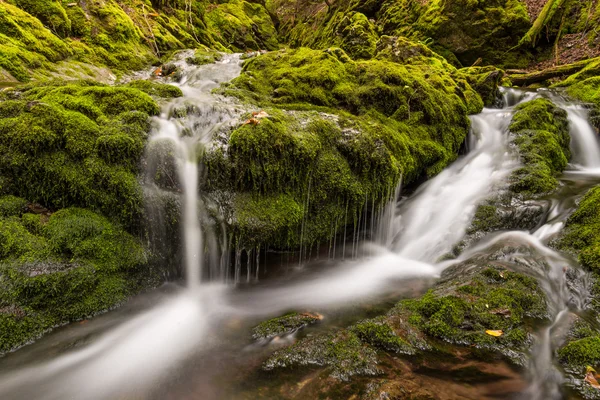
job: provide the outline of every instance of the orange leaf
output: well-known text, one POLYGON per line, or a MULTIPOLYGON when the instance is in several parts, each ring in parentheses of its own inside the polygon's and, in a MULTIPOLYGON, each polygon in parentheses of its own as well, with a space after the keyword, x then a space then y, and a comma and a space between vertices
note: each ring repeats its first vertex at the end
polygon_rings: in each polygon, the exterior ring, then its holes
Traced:
POLYGON ((595 376, 595 372, 596 372, 592 367, 588 366, 586 369, 586 373, 585 382, 589 383, 591 386, 597 389, 600 389, 600 385, 597 380, 595 376))
POLYGON ((501 330, 486 330, 485 333, 492 336, 499 337, 503 335, 503 331, 501 330))

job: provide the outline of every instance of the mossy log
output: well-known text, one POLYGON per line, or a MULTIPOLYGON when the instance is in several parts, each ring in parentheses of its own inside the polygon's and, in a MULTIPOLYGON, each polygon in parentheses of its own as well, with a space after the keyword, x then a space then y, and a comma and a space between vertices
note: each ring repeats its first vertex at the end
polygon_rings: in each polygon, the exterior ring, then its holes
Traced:
POLYGON ((519 46, 530 45, 535 46, 537 40, 541 33, 543 29, 552 19, 558 10, 562 7, 566 0, 548 0, 538 16, 529 30, 523 37, 519 42, 519 46))
POLYGON ((513 73, 508 75, 514 86, 528 86, 536 83, 540 83, 555 78, 567 77, 580 71, 593 62, 599 60, 597 58, 579 61, 571 64, 562 65, 553 67, 540 71, 524 74, 513 73))

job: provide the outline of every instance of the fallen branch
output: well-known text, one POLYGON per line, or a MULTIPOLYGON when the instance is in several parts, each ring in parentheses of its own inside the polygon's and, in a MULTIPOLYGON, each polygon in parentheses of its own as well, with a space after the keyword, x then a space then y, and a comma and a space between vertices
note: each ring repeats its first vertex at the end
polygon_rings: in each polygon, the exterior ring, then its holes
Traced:
POLYGON ((597 58, 579 61, 571 64, 562 65, 553 67, 540 71, 524 74, 509 70, 507 73, 514 86, 526 86, 537 83, 543 82, 549 79, 570 76, 582 70, 590 63, 599 60, 597 58))

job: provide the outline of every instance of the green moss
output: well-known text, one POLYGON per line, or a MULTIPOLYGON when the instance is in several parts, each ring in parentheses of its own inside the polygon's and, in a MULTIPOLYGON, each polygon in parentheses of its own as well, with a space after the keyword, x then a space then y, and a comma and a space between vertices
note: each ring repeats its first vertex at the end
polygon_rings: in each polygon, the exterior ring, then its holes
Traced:
POLYGON ((139 162, 149 127, 148 116, 158 114, 159 108, 150 96, 136 89, 127 87, 111 87, 89 82, 76 82, 67 84, 56 83, 51 85, 30 85, 5 94, 17 100, 0 101, 0 114, 4 117, 0 123, 0 146, 3 156, 0 160, 0 173, 7 179, 5 190, 52 208, 60 208, 74 205, 98 209, 132 227, 138 223, 142 202, 140 189, 136 178, 139 162))
POLYGON ((547 319, 547 306, 545 296, 534 279, 517 273, 487 267, 474 275, 469 283, 456 286, 448 282, 435 290, 429 292, 420 299, 403 301, 401 305, 414 313, 410 320, 428 335, 452 343, 479 346, 485 348, 514 350, 522 347, 528 325, 526 321, 530 318, 547 319), (486 334, 485 330, 501 330, 505 333, 499 339, 486 334))
POLYGON ((521 193, 531 195, 546 193, 555 189, 558 184, 555 175, 563 171, 567 164, 570 157, 570 151, 569 147, 570 139, 566 112, 553 105, 548 99, 537 99, 518 106, 509 127, 513 136, 512 141, 518 148, 521 161, 524 166, 513 173, 512 178, 511 190, 516 193, 521 193))
POLYGON ((600 364, 600 337, 594 336, 574 341, 569 343, 558 351, 559 360, 563 363, 573 366, 585 367, 586 366, 596 366, 600 364))
POLYGON ((435 0, 427 2, 417 2, 409 0, 387 0, 381 7, 376 20, 385 35, 406 36, 412 39, 431 42, 434 49, 446 50, 455 54, 463 65, 472 65, 480 56, 485 63, 493 63, 497 65, 509 65, 516 61, 523 62, 524 57, 520 56, 515 58, 505 53, 515 45, 530 26, 529 18, 525 4, 518 0, 484 1, 475 2, 471 0, 453 0, 449 1, 435 0))
POLYGON ((358 323, 349 328, 349 330, 356 334, 360 340, 373 346, 389 351, 406 354, 415 354, 415 349, 409 343, 396 334, 392 328, 386 323, 385 319, 380 317, 372 320, 365 320, 358 323))
POLYGON ((114 306, 152 281, 152 273, 148 268, 148 255, 140 242, 104 217, 89 210, 70 208, 53 213, 48 220, 41 215, 25 214, 19 219, 15 217, 0 218, 0 315, 0 353, 24 343, 56 325, 90 316, 114 306))
POLYGON ((45 26, 60 37, 66 37, 70 35, 71 31, 71 22, 68 17, 67 14, 60 1, 54 0, 15 0, 16 4, 18 7, 39 19, 45 26))
POLYGON ((222 54, 218 52, 205 50, 204 49, 200 49, 195 51, 193 56, 186 59, 187 63, 194 65, 202 65, 214 63, 222 59, 222 54))
POLYGON ((247 245, 258 245, 257 240, 267 240, 270 245, 287 248, 308 245, 327 239, 347 225, 357 224, 367 202, 372 209, 388 198, 401 178, 407 183, 437 174, 455 158, 469 128, 468 113, 480 111, 483 106, 480 98, 465 80, 454 81, 451 74, 455 69, 425 47, 412 44, 416 52, 409 65, 401 65, 389 60, 401 47, 411 54, 408 41, 397 40, 382 59, 354 62, 339 48, 317 51, 304 48, 270 53, 247 60, 242 76, 222 88, 220 92, 241 98, 269 115, 257 124, 246 124, 236 128, 229 135, 225 147, 218 147, 203 155, 208 171, 208 190, 232 190, 237 192, 232 208, 235 235, 247 245))
POLYGON ((316 314, 306 313, 298 313, 294 312, 265 321, 253 328, 252 333, 252 337, 255 339, 266 339, 271 338, 285 334, 290 334, 309 325, 317 322, 320 320, 320 316, 316 314))
POLYGON ((470 85, 481 97, 485 106, 490 106, 494 104, 498 96, 498 87, 499 87, 503 76, 503 72, 494 67, 488 66, 490 67, 474 67, 464 68, 457 71, 457 75, 464 78, 470 85))
POLYGON ((164 98, 175 98, 184 96, 181 89, 175 86, 147 80, 134 80, 125 86, 135 88, 152 96, 164 98))
POLYGON ((233 50, 239 51, 248 49, 257 50, 263 49, 274 50, 278 47, 277 33, 270 16, 262 5, 241 0, 232 0, 226 3, 213 5, 205 16, 207 29, 222 43, 226 44, 233 50))
POLYGON ((340 331, 302 339, 291 346, 277 351, 263 364, 263 369, 270 370, 277 368, 283 368, 298 365, 302 366, 311 365, 324 366, 330 368, 332 377, 345 381, 355 375, 374 375, 378 374, 376 355, 373 349, 363 344, 356 335, 348 331, 340 331))
POLYGON ((27 205, 27 201, 21 198, 10 195, 0 197, 0 217, 19 216, 24 212, 27 205))

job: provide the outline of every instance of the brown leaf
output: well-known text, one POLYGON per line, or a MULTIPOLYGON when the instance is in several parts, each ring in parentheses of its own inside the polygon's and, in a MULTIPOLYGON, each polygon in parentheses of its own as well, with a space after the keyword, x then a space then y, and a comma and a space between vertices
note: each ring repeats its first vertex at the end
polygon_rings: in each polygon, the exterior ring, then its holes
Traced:
POLYGON ((511 310, 507 308, 499 308, 497 309, 491 310, 490 313, 496 315, 501 315, 505 317, 505 318, 509 318, 511 315, 511 310))
POLYGON ((597 389, 600 389, 600 385, 595 375, 596 371, 592 367, 588 366, 586 369, 586 373, 585 382, 589 383, 591 386, 597 389))

